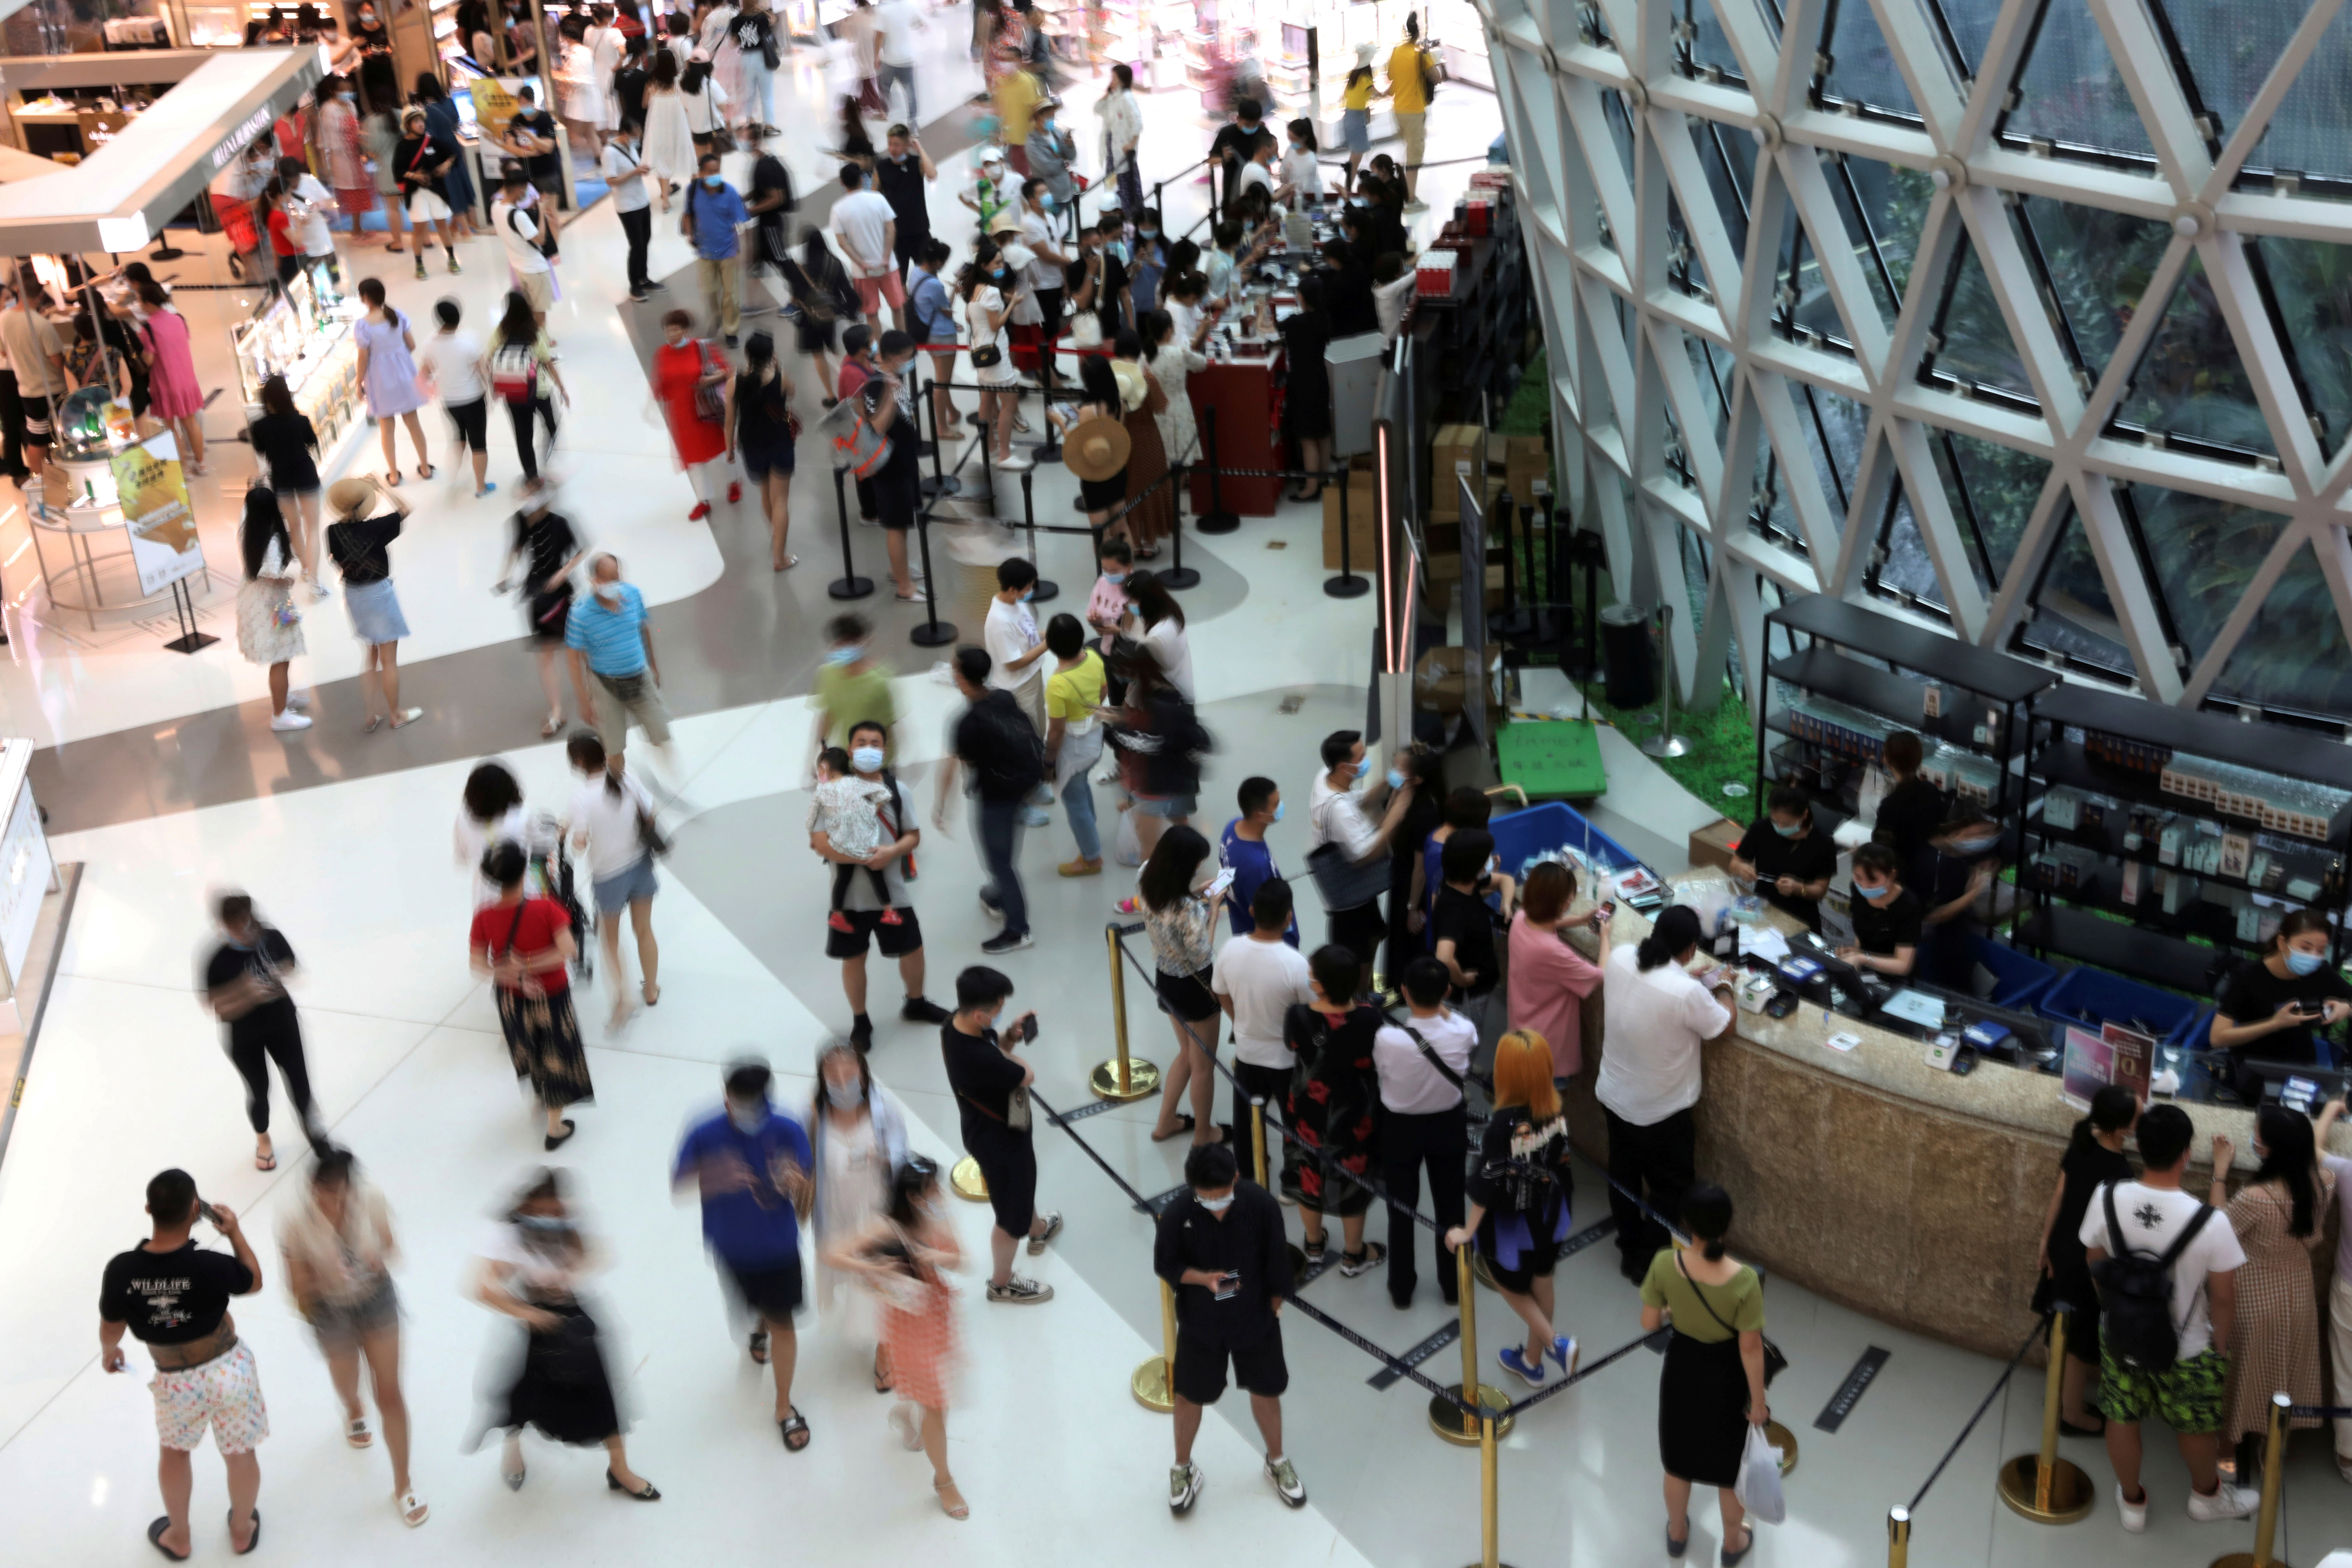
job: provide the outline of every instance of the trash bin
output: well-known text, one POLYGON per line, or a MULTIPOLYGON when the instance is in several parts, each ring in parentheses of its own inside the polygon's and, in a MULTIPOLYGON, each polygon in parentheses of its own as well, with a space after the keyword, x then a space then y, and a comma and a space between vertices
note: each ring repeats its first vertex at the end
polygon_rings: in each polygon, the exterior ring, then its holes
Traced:
POLYGON ((1606 702, 1618 710, 1641 710, 1655 700, 1656 689, 1648 635, 1648 616, 1637 606, 1620 604, 1604 608, 1600 615, 1606 702))

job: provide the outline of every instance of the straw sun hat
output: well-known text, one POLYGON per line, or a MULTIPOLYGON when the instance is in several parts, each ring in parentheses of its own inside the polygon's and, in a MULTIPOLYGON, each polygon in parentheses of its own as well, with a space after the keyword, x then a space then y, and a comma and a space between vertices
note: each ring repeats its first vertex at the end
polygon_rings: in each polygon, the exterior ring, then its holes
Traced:
POLYGON ((1129 462, 1131 447, 1130 437, 1121 423, 1099 414, 1077 422, 1063 437, 1063 458, 1067 470, 1082 480, 1104 480, 1118 475, 1129 462))
POLYGON ((374 480, 364 477, 351 477, 337 481, 328 489, 327 499, 331 512, 337 518, 363 517, 373 507, 380 493, 374 480))

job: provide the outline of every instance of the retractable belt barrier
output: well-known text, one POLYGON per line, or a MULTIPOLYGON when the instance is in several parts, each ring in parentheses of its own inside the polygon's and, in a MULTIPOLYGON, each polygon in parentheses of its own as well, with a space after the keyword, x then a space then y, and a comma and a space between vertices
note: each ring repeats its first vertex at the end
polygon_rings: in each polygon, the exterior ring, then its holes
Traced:
POLYGON ((2264 1464, 2253 1552, 2229 1553, 2216 1560, 2212 1568, 2284 1568, 2274 1554, 2279 1517, 2283 1504, 2283 1459, 2288 1419, 2352 1419, 2352 1406, 2294 1405, 2286 1393, 2277 1392, 2273 1394, 2264 1449, 2264 1464))
MULTIPOLYGON (((1906 1568, 1912 1521, 1923 1500, 2005 1386, 2036 1341, 2049 1331, 2058 1314, 2055 1310, 2042 1313, 1963 1427, 1907 1503, 1889 1510, 1888 1568, 1906 1568)), ((2063 1331, 2057 1334, 2053 1345, 2051 1384, 2053 1401, 2062 1370, 2063 1331)), ((2028 1456, 2004 1468, 2012 1468, 2018 1464, 2038 1465, 2040 1456, 2028 1456)), ((2049 1406, 2050 1419, 2054 1420, 2055 1404, 2049 1406)), ((2054 1427, 2049 1429, 2049 1437, 2054 1446, 2054 1427)))

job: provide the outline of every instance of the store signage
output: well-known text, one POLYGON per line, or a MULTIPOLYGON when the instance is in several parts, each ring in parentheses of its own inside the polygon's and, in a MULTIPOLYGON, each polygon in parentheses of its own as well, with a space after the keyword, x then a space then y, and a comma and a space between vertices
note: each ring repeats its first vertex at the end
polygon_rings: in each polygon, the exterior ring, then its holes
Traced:
POLYGON ((489 145, 503 148, 510 122, 520 105, 507 82, 493 78, 478 78, 468 84, 467 88, 477 124, 482 136, 489 145))
POLYGON ((110 466, 142 597, 160 595, 172 584, 203 570, 204 558, 174 439, 167 431, 113 454, 110 466))
POLYGON ((264 131, 273 125, 277 117, 276 110, 266 104, 251 114, 215 148, 211 156, 211 163, 216 173, 225 168, 236 158, 264 131))

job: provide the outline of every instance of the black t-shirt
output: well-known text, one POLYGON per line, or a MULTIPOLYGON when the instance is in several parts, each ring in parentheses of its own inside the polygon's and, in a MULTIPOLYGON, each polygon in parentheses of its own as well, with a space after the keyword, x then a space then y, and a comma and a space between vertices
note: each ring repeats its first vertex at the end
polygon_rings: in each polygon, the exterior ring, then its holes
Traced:
POLYGON ((255 947, 225 941, 213 953, 205 965, 205 983, 208 994, 247 975, 271 985, 281 985, 280 994, 226 1023, 233 1040, 272 1035, 298 1027, 293 1002, 282 993, 281 973, 295 966, 297 959, 286 938, 276 928, 260 927, 255 947))
POLYGON ((1282 1208, 1273 1195, 1251 1181, 1235 1183, 1231 1204, 1221 1217, 1205 1209, 1190 1190, 1176 1199, 1156 1223, 1153 1270, 1175 1288, 1177 1317, 1187 1330, 1226 1344, 1254 1344, 1278 1327, 1271 1303, 1293 1293, 1282 1208), (1187 1269, 1239 1275, 1235 1293, 1221 1301, 1210 1287, 1179 1281, 1187 1269))
MULTIPOLYGON (((2264 961, 2255 960, 2244 963, 2231 973, 2217 994, 2218 1016, 2235 1024, 2247 1025, 2269 1020, 2285 1002, 2295 999, 2316 1003, 2330 999, 2352 1002, 2352 987, 2330 963, 2309 976, 2274 976, 2264 961)), ((2317 1061, 2311 1032, 2283 1029, 2231 1049, 2257 1059, 2294 1063, 2317 1061)))
POLYGON ((315 430, 307 416, 299 415, 265 415, 249 425, 249 438, 253 448, 268 466, 270 479, 279 489, 317 488, 319 479, 314 458, 320 448, 315 430))
POLYGON ((326 531, 330 554, 341 571, 347 586, 367 585, 388 580, 390 574, 388 545, 402 532, 404 518, 397 513, 369 520, 346 520, 331 524, 326 531))
POLYGON ((1432 916, 1433 944, 1454 941, 1455 966, 1475 977, 1469 986, 1453 988, 1450 998, 1458 1001, 1467 996, 1482 995, 1495 989, 1497 976, 1493 914, 1480 894, 1463 892, 1448 884, 1438 889, 1432 916))
POLYGON ((1820 931, 1818 900, 1783 895, 1772 885, 1779 877, 1789 876, 1801 885, 1827 879, 1836 868, 1837 851, 1833 841, 1815 825, 1798 838, 1785 838, 1777 832, 1769 813, 1751 822, 1742 834, 1738 854, 1757 868, 1759 893, 1770 903, 1804 921, 1810 929, 1820 931))
POLYGON ((173 1251, 154 1254, 139 1246, 113 1256, 104 1270, 100 1305, 102 1321, 126 1324, 133 1338, 149 1344, 184 1344, 205 1338, 218 1328, 233 1298, 254 1289, 253 1272, 235 1256, 200 1249, 192 1239, 173 1251))
POLYGON ((1864 952, 1891 958, 1901 946, 1919 947, 1923 927, 1924 907, 1916 896, 1905 888, 1889 900, 1874 904, 1856 890, 1850 903, 1850 915, 1859 946, 1864 952))
POLYGON ((740 50, 746 56, 756 55, 772 68, 776 61, 769 58, 774 48, 775 30, 772 19, 766 13, 741 13, 730 25, 730 32, 740 50))
POLYGON ((514 517, 515 551, 529 553, 529 590, 533 595, 546 592, 545 582, 578 552, 577 536, 566 518, 551 510, 533 518, 519 511, 514 517))
MULTIPOLYGON (((1477 1155, 1465 1185, 1468 1198, 1495 1215, 1519 1215, 1529 1218, 1555 1212, 1555 1205, 1565 1203, 1572 1193, 1571 1159, 1564 1114, 1537 1127, 1528 1106, 1497 1109, 1486 1121, 1477 1155)), ((1549 1233, 1535 1235, 1536 1241, 1550 1240, 1549 1233)))
MULTIPOLYGON (((908 381, 902 377, 898 383, 897 413, 884 434, 893 445, 880 470, 874 476, 870 488, 883 523, 891 528, 912 528, 920 504, 920 468, 919 434, 911 393, 908 381)), ((859 390, 868 418, 879 411, 882 398, 889 394, 889 383, 878 371, 859 390)))
POLYGON ((781 194, 783 199, 772 207, 752 214, 762 238, 761 251, 763 258, 777 258, 787 255, 786 221, 797 205, 790 174, 782 162, 772 153, 762 153, 753 164, 747 201, 755 201, 764 196, 781 194))
POLYGON ((1035 788, 1035 773, 1030 772, 1026 782, 1016 785, 1008 781, 1021 776, 1034 759, 1015 752, 1017 740, 1010 727, 1017 724, 1034 736, 1034 727, 1010 692, 992 688, 960 718, 955 728, 955 753, 969 773, 981 801, 992 805, 1022 801, 1035 788))
POLYGON ((643 121, 644 100, 649 76, 646 68, 633 64, 625 64, 615 71, 614 89, 622 109, 623 119, 643 121))
POLYGON ((982 1037, 967 1035, 951 1021, 941 1026, 942 1056, 949 1081, 957 1101, 966 1144, 1010 1131, 1026 1137, 1026 1130, 1009 1128, 1008 1119, 1014 1098, 1022 1089, 1023 1067, 999 1048, 999 1032, 992 1027, 982 1037))
POLYGON ((1217 132, 1211 143, 1210 155, 1213 162, 1222 163, 1224 153, 1230 149, 1235 153, 1235 163, 1226 167, 1224 172, 1225 190, 1230 195, 1238 181, 1240 165, 1251 162, 1258 146, 1274 146, 1273 133, 1262 122, 1255 132, 1246 131, 1237 123, 1228 123, 1217 132))
POLYGON ((404 194, 426 191, 446 195, 446 163, 456 155, 455 144, 444 137, 428 132, 423 137, 403 137, 395 152, 395 170, 404 194))
POLYGON ((1935 851, 1930 841, 1947 814, 1948 802, 1944 793, 1926 780, 1916 776, 1897 784, 1881 801, 1874 826, 1877 834, 1903 861, 1906 888, 1925 888, 1935 851))
POLYGON ((875 188, 889 202, 897 219, 897 242, 900 251, 908 251, 912 243, 930 235, 926 186, 919 160, 911 153, 901 162, 884 154, 875 161, 875 188))
POLYGON ((1343 268, 1327 266, 1323 271, 1327 308, 1332 337, 1343 337, 1380 330, 1370 276, 1361 267, 1352 262, 1343 268))
POLYGON ((2063 1184, 2056 1220, 2050 1232, 2049 1249, 2063 1281, 2067 1272, 2083 1266, 2085 1250, 2079 1233, 2094 1196, 2101 1186, 2135 1177, 2131 1163, 2121 1152, 2109 1150, 2089 1139, 2071 1142, 2060 1163, 2063 1184))
MULTIPOLYGON (((556 126, 553 117, 545 110, 535 109, 514 113, 509 122, 509 131, 521 130, 553 142, 556 137, 556 126)), ((526 173, 534 184, 555 179, 560 174, 559 153, 554 151, 530 155, 525 161, 526 173)))

